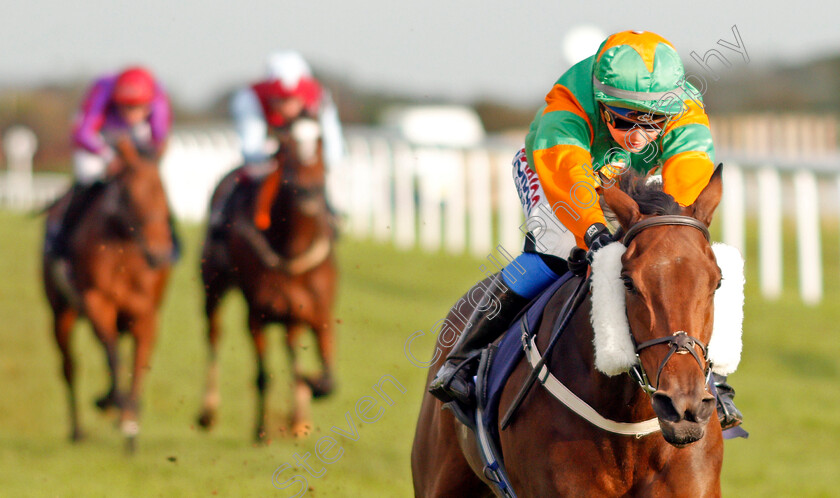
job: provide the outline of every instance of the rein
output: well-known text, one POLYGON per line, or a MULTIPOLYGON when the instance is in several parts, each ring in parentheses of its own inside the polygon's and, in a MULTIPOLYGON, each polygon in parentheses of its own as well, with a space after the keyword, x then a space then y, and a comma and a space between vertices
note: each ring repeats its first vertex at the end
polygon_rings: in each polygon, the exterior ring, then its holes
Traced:
MULTIPOLYGON (((572 411, 602 430, 621 435, 631 435, 639 438, 660 430, 658 419, 654 418, 636 423, 617 422, 604 417, 560 382, 550 371, 546 363, 557 338, 576 311, 578 306, 566 307, 560 327, 556 329, 544 353, 540 353, 536 346, 536 334, 531 335, 530 339, 523 338, 523 348, 532 370, 527 383, 523 387, 506 415, 501 429, 504 429, 529 389, 535 378, 557 399, 572 411)), ((707 357, 708 350, 707 345, 683 331, 677 331, 671 336, 649 340, 637 345, 633 338, 638 362, 630 371, 630 375, 648 395, 656 391, 656 387, 651 386, 638 354, 648 347, 661 344, 669 344, 670 350, 659 366, 655 383, 659 385, 659 377, 667 362, 676 354, 691 354, 704 372, 708 384, 712 366, 707 357), (695 345, 699 347, 702 353, 702 359, 695 349, 695 345)), ((705 224, 691 217, 679 215, 663 215, 640 221, 632 226, 622 238, 622 243, 627 247, 642 230, 658 226, 687 226, 699 230, 709 242, 710 234, 705 224)), ((571 301, 579 299, 580 286, 571 301)))

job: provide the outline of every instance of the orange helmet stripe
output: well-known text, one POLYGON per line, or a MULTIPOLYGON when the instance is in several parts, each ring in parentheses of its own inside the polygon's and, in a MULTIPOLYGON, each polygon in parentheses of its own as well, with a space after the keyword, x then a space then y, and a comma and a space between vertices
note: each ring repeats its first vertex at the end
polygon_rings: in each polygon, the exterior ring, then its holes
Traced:
POLYGON ((645 31, 626 31, 614 34, 607 38, 602 48, 597 55, 596 60, 600 60, 601 56, 609 49, 617 46, 626 45, 634 49, 642 58, 649 72, 653 72, 654 58, 656 49, 659 43, 663 43, 674 49, 673 45, 669 41, 657 34, 645 31))

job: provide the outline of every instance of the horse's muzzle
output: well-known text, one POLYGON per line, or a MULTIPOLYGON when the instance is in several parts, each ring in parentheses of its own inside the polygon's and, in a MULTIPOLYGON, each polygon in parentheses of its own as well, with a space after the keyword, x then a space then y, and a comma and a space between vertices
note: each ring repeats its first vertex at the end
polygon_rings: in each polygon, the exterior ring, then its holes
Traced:
POLYGON ((654 410, 659 420, 663 436, 670 444, 681 447, 701 439, 704 435, 706 426, 715 413, 715 398, 706 392, 698 397, 686 393, 670 394, 664 391, 656 391, 652 396, 652 402, 654 410))

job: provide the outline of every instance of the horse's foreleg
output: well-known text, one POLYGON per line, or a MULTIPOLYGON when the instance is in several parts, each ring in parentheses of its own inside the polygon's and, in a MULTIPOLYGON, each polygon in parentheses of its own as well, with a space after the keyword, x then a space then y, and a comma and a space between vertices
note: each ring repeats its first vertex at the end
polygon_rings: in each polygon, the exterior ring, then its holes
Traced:
POLYGON ((89 291, 83 297, 86 314, 90 321, 95 334, 104 346, 110 375, 111 386, 108 392, 96 400, 96 406, 103 411, 113 407, 121 408, 122 402, 119 392, 119 365, 118 350, 117 309, 113 304, 98 292, 89 291))
POLYGON ((291 433, 294 437, 304 437, 310 434, 312 425, 310 409, 312 393, 309 383, 301 373, 295 348, 299 338, 306 328, 300 323, 287 324, 286 342, 292 375, 291 398, 291 406, 289 418, 291 433))
POLYGON ((265 419, 266 393, 268 386, 268 378, 265 366, 266 340, 263 322, 254 316, 249 316, 249 327, 254 345, 257 363, 257 373, 255 381, 258 395, 256 415, 256 424, 255 437, 258 442, 266 441, 267 437, 265 425, 265 419))
POLYGON ((156 314, 152 312, 132 322, 131 331, 135 344, 133 374, 130 391, 126 398, 121 416, 121 430, 128 441, 128 450, 133 452, 135 438, 139 432, 139 422, 140 400, 145 376, 150 368, 150 360, 155 341, 156 319, 156 314))
POLYGON ((68 307, 61 311, 57 311, 54 316, 54 334, 62 357, 63 365, 63 374, 67 385, 71 428, 71 440, 75 442, 80 441, 84 436, 80 428, 76 398, 76 394, 74 378, 75 371, 74 362, 70 348, 70 342, 73 326, 77 317, 77 312, 71 308, 68 307))
POLYGON ((334 390, 335 386, 333 375, 335 352, 335 345, 333 328, 332 323, 328 317, 321 323, 315 324, 313 328, 319 351, 322 367, 322 374, 316 379, 310 379, 309 383, 314 397, 317 398, 329 395, 334 390))
POLYGON ((198 425, 205 429, 211 428, 215 421, 217 411, 220 401, 218 354, 218 345, 221 331, 218 305, 220 300, 217 295, 208 292, 205 305, 205 311, 208 327, 208 364, 206 378, 205 390, 201 412, 198 417, 198 425))

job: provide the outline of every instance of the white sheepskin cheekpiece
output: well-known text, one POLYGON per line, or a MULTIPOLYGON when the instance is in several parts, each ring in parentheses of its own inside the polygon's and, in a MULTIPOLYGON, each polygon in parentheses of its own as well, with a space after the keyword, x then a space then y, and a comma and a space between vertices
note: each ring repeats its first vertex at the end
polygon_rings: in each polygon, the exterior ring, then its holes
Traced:
MULTIPOLYGON (((605 247, 595 253, 592 265, 592 298, 591 323, 594 329, 595 365, 598 370, 610 376, 618 375, 629 370, 637 361, 625 309, 625 288, 620 278, 621 268, 621 258, 626 249, 623 244, 616 242, 605 247)), ((715 373, 727 375, 735 371, 739 363, 742 347, 742 333, 744 294, 744 260, 736 248, 720 243, 714 243, 712 247, 723 276, 721 287, 716 291, 714 302, 714 320, 712 337, 708 346, 708 355, 715 373)))
POLYGON ((615 242, 594 253, 592 265, 592 305, 590 317, 594 331, 595 367, 606 375, 613 376, 625 372, 637 361, 625 309, 625 288, 620 278, 622 266, 621 258, 627 248, 620 242, 615 242))
POLYGON ((712 247, 723 276, 720 288, 716 291, 714 299, 714 321, 712 337, 708 345, 708 355, 713 364, 713 371, 720 375, 728 375, 734 372, 739 364, 742 350, 742 338, 744 295, 745 278, 744 273, 744 260, 738 248, 721 243, 714 243, 712 247))

